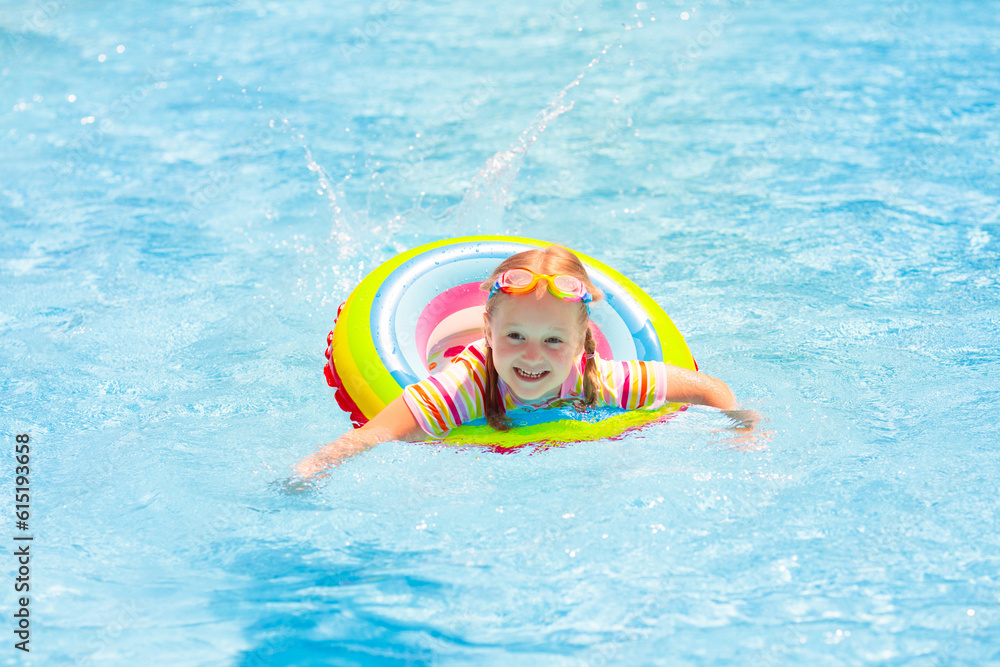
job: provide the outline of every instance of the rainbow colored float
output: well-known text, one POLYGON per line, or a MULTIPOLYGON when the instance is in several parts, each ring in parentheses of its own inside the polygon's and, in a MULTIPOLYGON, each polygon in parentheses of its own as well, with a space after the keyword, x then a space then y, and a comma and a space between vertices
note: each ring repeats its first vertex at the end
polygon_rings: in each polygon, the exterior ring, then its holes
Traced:
MULTIPOLYGON (((527 238, 500 236, 469 236, 422 245, 386 261, 367 276, 340 307, 333 331, 329 333, 324 373, 340 407, 350 414, 354 427, 360 427, 402 393, 403 388, 422 379, 447 364, 469 344, 482 337, 482 315, 487 294, 478 287, 502 260, 525 249, 547 247, 552 243, 527 238)), ((582 260, 594 284, 604 292, 605 299, 591 307, 592 330, 601 358, 661 361, 691 369, 698 368, 681 334, 660 306, 628 278, 595 259, 571 250, 582 260)), ((615 408, 597 408, 582 413, 570 408, 509 413, 516 428, 501 433, 479 421, 457 427, 444 439, 449 442, 513 447, 528 444, 581 441, 616 437, 631 429, 662 419, 682 407, 675 403, 656 410, 625 411, 615 408)))

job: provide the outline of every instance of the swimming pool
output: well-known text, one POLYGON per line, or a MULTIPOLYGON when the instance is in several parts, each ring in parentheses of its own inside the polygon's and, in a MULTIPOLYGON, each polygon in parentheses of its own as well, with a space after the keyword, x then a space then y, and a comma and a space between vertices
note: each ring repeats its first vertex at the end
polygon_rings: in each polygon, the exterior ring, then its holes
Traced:
POLYGON ((31 654, 14 649, 16 558, 4 555, 4 664, 292 665, 315 664, 640 665, 997 664, 1000 660, 1000 542, 997 537, 1000 259, 997 14, 977 2, 808 5, 785 0, 690 3, 505 3, 503 12, 473 3, 433 6, 401 0, 363 7, 240 1, 103 8, 86 3, 0 2, 0 93, 4 159, 0 165, 0 352, 3 433, 12 452, 16 433, 31 436, 31 520, 26 532, 15 528, 14 457, 3 458, 6 535, 31 535, 31 654), (278 484, 300 458, 350 427, 322 379, 323 349, 337 306, 362 276, 381 261, 423 242, 473 233, 508 233, 558 241, 616 267, 657 298, 683 332, 703 370, 726 380, 747 405, 765 414, 771 439, 739 444, 712 410, 695 409, 627 438, 503 456, 477 450, 387 443, 337 469, 326 487, 290 496, 278 484))

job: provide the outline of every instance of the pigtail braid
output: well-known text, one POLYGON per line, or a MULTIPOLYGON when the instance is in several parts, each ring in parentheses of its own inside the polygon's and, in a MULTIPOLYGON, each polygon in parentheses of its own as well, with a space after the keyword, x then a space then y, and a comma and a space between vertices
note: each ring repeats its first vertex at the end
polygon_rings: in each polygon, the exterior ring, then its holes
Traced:
POLYGON ((594 406, 597 401, 597 388, 599 385, 599 375, 595 356, 596 344, 590 328, 588 325, 584 345, 584 350, 586 363, 584 371, 583 390, 584 399, 587 406, 594 406))
POLYGON ((500 431, 506 431, 511 429, 510 421, 506 414, 506 408, 498 385, 499 377, 494 365, 492 350, 488 345, 485 349, 484 407, 485 417, 489 426, 500 431))

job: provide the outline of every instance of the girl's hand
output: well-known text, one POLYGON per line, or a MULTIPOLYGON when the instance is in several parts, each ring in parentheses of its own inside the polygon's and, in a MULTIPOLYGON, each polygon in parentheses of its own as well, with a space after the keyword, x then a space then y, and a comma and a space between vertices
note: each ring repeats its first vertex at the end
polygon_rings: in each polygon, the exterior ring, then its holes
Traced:
POLYGON ((317 488, 316 482, 326 477, 325 472, 330 466, 338 465, 352 453, 347 446, 340 446, 344 436, 337 441, 327 445, 298 463, 294 468, 293 475, 282 481, 277 481, 273 484, 283 492, 295 495, 309 492, 317 488))
POLYGON ((369 449, 381 441, 373 431, 363 428, 345 434, 336 441, 327 445, 298 463, 295 469, 296 475, 305 481, 318 476, 329 468, 339 465, 349 458, 369 449))
POLYGON ((750 430, 756 427, 763 419, 762 415, 756 411, 751 409, 734 409, 732 410, 723 410, 724 414, 731 419, 734 423, 731 428, 742 430, 750 430))
POLYGON ((380 442, 391 441, 417 441, 426 439, 426 435, 417 423, 401 395, 393 401, 361 428, 347 432, 336 441, 327 445, 301 461, 295 466, 295 474, 303 483, 324 477, 324 473, 328 468, 342 464, 348 459, 369 449, 380 442))
POLYGON ((760 413, 751 409, 735 409, 722 411, 733 423, 728 429, 717 431, 719 435, 725 436, 726 442, 734 449, 749 451, 760 451, 767 448, 767 443, 772 440, 773 431, 761 429, 760 426, 764 419, 760 413))

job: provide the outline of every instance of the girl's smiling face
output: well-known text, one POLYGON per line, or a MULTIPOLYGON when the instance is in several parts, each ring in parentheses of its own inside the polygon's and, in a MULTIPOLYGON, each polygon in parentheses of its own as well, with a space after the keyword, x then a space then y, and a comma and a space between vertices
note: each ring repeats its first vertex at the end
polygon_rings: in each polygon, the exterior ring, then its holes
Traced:
POLYGON ((524 402, 532 402, 557 397, 562 384, 568 377, 577 358, 583 351, 585 331, 581 322, 581 304, 556 298, 540 285, 541 289, 522 295, 496 295, 503 300, 494 307, 492 318, 484 314, 485 335, 492 352, 494 365, 497 372, 517 398, 524 402))

